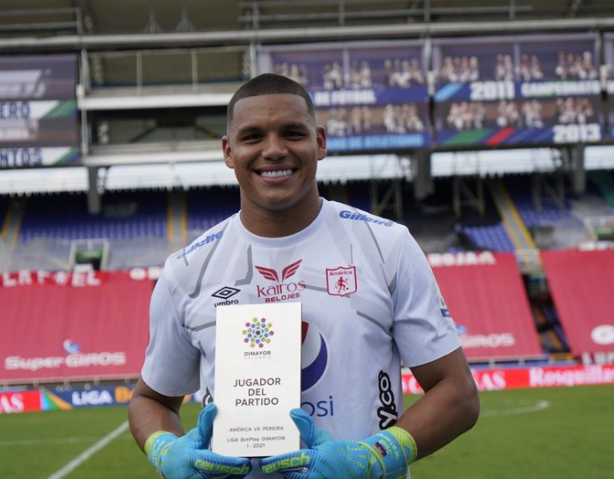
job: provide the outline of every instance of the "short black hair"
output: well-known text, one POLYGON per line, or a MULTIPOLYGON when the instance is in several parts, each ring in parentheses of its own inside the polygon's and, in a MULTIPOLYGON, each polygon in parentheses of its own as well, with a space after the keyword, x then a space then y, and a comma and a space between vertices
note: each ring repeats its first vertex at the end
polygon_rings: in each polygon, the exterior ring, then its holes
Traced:
POLYGON ((315 118, 315 109, 311 98, 303 86, 291 79, 285 76, 271 73, 264 73, 253 78, 242 85, 233 95, 228 105, 227 112, 227 125, 230 125, 233 118, 233 112, 236 102, 242 99, 255 96, 274 94, 292 94, 300 96, 305 100, 309 114, 315 118))

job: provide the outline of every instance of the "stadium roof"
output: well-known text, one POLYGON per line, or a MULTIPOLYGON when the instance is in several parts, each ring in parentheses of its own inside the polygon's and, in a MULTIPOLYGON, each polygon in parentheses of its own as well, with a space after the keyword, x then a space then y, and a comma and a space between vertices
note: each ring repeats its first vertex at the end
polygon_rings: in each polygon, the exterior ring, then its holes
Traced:
MULTIPOLYGON (((151 164, 116 165, 98 170, 98 187, 100 191, 109 190, 207 187, 215 185, 233 186, 237 184, 232 170, 226 167, 220 155, 217 159, 212 157, 207 161, 197 161, 182 163, 166 162, 151 164)), ((543 148, 537 149, 502 150, 449 153, 440 152, 432 154, 432 174, 436 177, 459 176, 476 176, 485 177, 512 173, 547 172, 556 170, 553 150, 543 148)), ((318 181, 325 183, 364 180, 387 180, 398 179, 412 181, 415 173, 409 158, 395 155, 357 155, 359 156, 328 157, 319 163, 318 181)), ((0 195, 24 195, 65 191, 85 192, 89 189, 88 170, 86 166, 3 170, 0 176, 0 195)), ((585 152, 585 170, 614 169, 613 146, 588 146, 585 152)))
MULTIPOLYGON (((244 52, 255 44, 402 38, 422 38, 426 35, 449 35, 564 31, 614 28, 614 4, 608 0, 470 0, 461 3, 456 0, 385 0, 374 2, 363 0, 180 0, 29 0, 25 9, 23 0, 1 0, 0 5, 0 53, 81 52, 91 55, 97 52, 118 56, 116 65, 123 66, 121 55, 156 49, 159 54, 155 59, 162 69, 172 71, 177 58, 160 53, 176 47, 212 47, 221 53, 219 70, 237 73, 245 73, 244 52)), ((117 189, 128 187, 156 188, 206 186, 210 184, 234 184, 234 177, 223 163, 217 142, 205 145, 139 145, 133 150, 123 144, 120 149, 93 147, 82 155, 85 166, 13 170, 3 170, 0 176, 0 194, 26 194, 49 191, 84 191, 88 189, 88 166, 102 166, 97 174, 98 188, 117 189)), ((513 172, 548 171, 553 169, 553 149, 435 153, 432 157, 433 176, 472 175, 486 176, 513 172)), ((139 109, 151 107, 152 94, 158 108, 167 100, 173 105, 223 105, 234 88, 234 83, 225 83, 221 91, 170 92, 168 98, 159 92, 129 91, 125 95, 108 88, 93 89, 79 96, 79 108, 90 111, 120 108, 139 109)), ((363 155, 328 158, 321 163, 319 180, 326 182, 340 182, 359 179, 396 178, 412 179, 411 163, 407 158, 394 155, 363 155)), ((585 151, 585 169, 612 169, 614 164, 610 146, 590 146, 585 151)), ((105 72, 117 84, 128 83, 137 70, 126 63, 122 68, 110 68, 105 72)), ((215 89, 215 84, 198 86, 215 89)))
POLYGON ((0 48, 65 48, 72 43, 74 47, 102 48, 162 44, 166 46, 192 43, 244 44, 253 41, 265 42, 296 41, 366 39, 414 32, 414 37, 424 33, 503 33, 518 28, 543 32, 552 28, 567 29, 574 26, 587 28, 588 23, 597 21, 603 26, 614 13, 614 4, 609 0, 470 0, 461 3, 456 0, 383 0, 376 2, 361 0, 294 0, 290 1, 268 0, 155 0, 29 0, 25 9, 23 0, 2 0, 0 7, 0 48))

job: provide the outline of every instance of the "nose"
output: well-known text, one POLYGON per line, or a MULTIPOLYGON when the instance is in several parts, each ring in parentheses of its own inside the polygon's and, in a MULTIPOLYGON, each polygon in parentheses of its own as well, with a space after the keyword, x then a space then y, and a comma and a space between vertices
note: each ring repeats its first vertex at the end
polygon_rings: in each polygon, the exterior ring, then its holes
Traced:
POLYGON ((285 158, 287 154, 287 150, 285 142, 283 138, 276 134, 269 134, 266 138, 263 147, 262 155, 266 159, 276 161, 285 158))

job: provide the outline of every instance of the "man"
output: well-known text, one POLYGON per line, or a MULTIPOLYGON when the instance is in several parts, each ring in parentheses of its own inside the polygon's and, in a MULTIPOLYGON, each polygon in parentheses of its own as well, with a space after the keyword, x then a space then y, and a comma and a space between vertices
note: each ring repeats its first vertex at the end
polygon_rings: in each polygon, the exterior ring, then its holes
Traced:
POLYGON ((312 101, 302 86, 283 76, 264 73, 241 86, 228 105, 227 135, 222 140, 225 163, 234 170, 240 187, 241 211, 209 230, 187 248, 169 257, 151 301, 151 335, 145 363, 130 405, 129 417, 133 436, 165 479, 234 477, 286 477, 290 479, 345 478, 394 479, 409 476, 409 464, 436 451, 474 425, 480 408, 477 390, 451 320, 426 259, 404 226, 319 197, 316 179, 317 162, 326 156, 326 131, 316 124, 312 101), (306 447, 294 453, 253 461, 216 455, 209 450, 215 407, 214 375, 216 304, 229 295, 240 304, 290 300, 302 302, 303 327, 318 339, 303 361, 301 409, 290 412, 306 447), (183 396, 205 387, 214 400, 200 414, 197 426, 185 435, 178 415, 183 396), (402 358, 426 393, 403 414, 400 367, 402 358), (286 466, 298 458, 308 458, 299 469, 286 466), (344 272, 342 288, 334 272, 344 272), (263 275, 267 269, 277 273, 263 275))

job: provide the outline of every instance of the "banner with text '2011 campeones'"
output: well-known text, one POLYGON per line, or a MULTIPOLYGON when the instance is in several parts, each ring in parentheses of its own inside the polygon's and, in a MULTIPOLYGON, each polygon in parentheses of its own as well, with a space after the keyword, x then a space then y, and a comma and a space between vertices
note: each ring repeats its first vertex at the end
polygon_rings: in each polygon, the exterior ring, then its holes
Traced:
POLYGON ((44 56, 20 56, 0 58, 0 168, 32 167, 76 163, 79 159, 76 95, 77 73, 77 59, 75 55, 46 55, 44 56))
POLYGON ((259 72, 274 72, 290 77, 303 85, 313 99, 318 123, 326 126, 328 135, 327 146, 330 152, 342 151, 347 152, 394 151, 427 147, 431 145, 429 101, 423 42, 399 42, 346 44, 340 48, 338 44, 276 46, 261 47, 259 54, 259 72))
POLYGON ((122 378, 139 376, 148 337, 148 309, 153 283, 150 279, 135 279, 127 272, 69 272, 21 271, 0 274, 0 322, 3 331, 0 337, 0 381, 7 383, 23 383, 53 381, 122 378))
POLYGON ((433 64, 436 82, 434 119, 437 145, 444 147, 473 146, 523 146, 557 144, 598 143, 605 137, 601 100, 601 87, 599 75, 599 43, 597 34, 570 34, 565 36, 547 35, 529 35, 525 36, 453 39, 433 39, 433 64))

